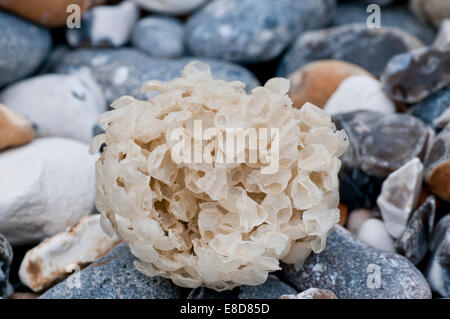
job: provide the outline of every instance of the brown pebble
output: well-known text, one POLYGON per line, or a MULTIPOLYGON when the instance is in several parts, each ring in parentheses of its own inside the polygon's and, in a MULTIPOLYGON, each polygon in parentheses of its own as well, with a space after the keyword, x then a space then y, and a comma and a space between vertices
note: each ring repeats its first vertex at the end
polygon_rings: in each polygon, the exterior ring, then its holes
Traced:
POLYGON ((15 292, 17 293, 13 293, 9 298, 10 299, 37 299, 38 297, 38 295, 37 294, 29 293, 19 292, 15 292))
POLYGON ((340 203, 338 206, 338 207, 340 211, 340 218, 339 223, 342 227, 343 226, 346 224, 348 213, 348 207, 344 204, 340 203))
POLYGON ((322 60, 309 63, 298 70, 292 73, 289 77, 291 81, 291 86, 289 94, 295 107, 299 108, 308 102, 323 108, 330 97, 337 89, 342 81, 351 76, 358 75, 373 77, 372 74, 361 67, 351 63, 337 60, 322 60))
POLYGON ((11 110, 0 104, 0 150, 10 147, 15 146, 21 145, 29 142, 33 140, 35 135, 34 130, 30 122, 21 115, 11 110))

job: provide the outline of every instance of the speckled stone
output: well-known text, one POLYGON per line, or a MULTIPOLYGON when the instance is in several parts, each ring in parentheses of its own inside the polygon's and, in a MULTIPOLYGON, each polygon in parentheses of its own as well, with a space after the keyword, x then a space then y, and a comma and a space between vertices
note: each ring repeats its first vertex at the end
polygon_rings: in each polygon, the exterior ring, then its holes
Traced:
POLYGON ((437 135, 425 159, 424 165, 425 167, 425 180, 430 191, 434 194, 447 201, 450 201, 450 122, 444 130, 437 135))
MULTIPOLYGON (((407 31, 411 34, 415 36, 427 45, 432 43, 436 35, 436 30, 426 23, 419 21, 408 9, 407 4, 401 3, 383 7, 381 10, 381 27, 396 27, 407 31)), ((333 25, 342 25, 350 23, 366 23, 368 18, 371 13, 366 12, 368 4, 376 3, 372 0, 365 0, 365 3, 361 3, 360 1, 342 2, 336 7, 336 13, 334 16, 333 25)))
POLYGON ((170 280, 158 277, 151 278, 144 275, 137 270, 134 265, 134 258, 125 244, 119 244, 103 257, 80 272, 72 275, 65 280, 49 289, 44 294, 40 296, 40 299, 165 299, 172 298, 177 299, 182 297, 183 289, 173 284, 170 280), (75 276, 79 276, 79 282, 75 276))
POLYGON ((431 130, 425 123, 413 116, 406 114, 387 114, 365 111, 358 111, 349 113, 339 114, 333 117, 333 120, 339 129, 345 129, 349 138, 350 146, 345 153, 342 158, 344 169, 353 168, 359 168, 367 174, 374 177, 383 178, 413 158, 417 157, 422 160, 425 156, 430 137, 432 136, 431 130))
POLYGON ((394 56, 390 61, 382 75, 381 79, 386 92, 390 97, 396 101, 410 104, 417 103, 450 84, 450 48, 440 47, 431 47, 429 48, 421 48, 405 53, 394 56))
POLYGON ((448 214, 442 218, 435 227, 432 237, 430 249, 432 253, 430 259, 426 272, 427 278, 433 290, 437 292, 444 297, 450 297, 450 214, 448 214))
POLYGON ((9 293, 9 277, 10 267, 12 262, 13 254, 12 248, 4 236, 0 232, 0 298, 6 298, 9 293))
POLYGON ((133 32, 132 39, 132 45, 137 48, 147 53, 152 56, 166 58, 175 58, 180 57, 185 53, 184 42, 184 24, 179 20, 175 18, 163 16, 157 16, 153 15, 139 20, 133 32))
POLYGON ((187 43, 189 48, 194 55, 218 58, 236 62, 256 63, 271 60, 276 57, 291 43, 294 38, 304 31, 326 26, 331 19, 336 4, 336 0, 213 0, 188 20, 186 29, 187 43))
POLYGON ((36 70, 48 55, 51 47, 52 40, 48 30, 33 24, 0 10, 0 87, 29 75, 36 70))
POLYGON ((371 29, 367 28, 366 24, 349 24, 328 29, 306 32, 300 35, 282 59, 278 71, 278 76, 286 76, 296 70, 300 67, 312 61, 326 59, 344 60, 361 66, 378 77, 381 74, 392 56, 423 46, 422 42, 412 35, 402 30, 394 28, 371 29))
POLYGON ((293 265, 283 265, 283 277, 300 291, 312 288, 328 289, 333 291, 338 298, 375 299, 389 299, 420 298, 427 299, 431 298, 431 291, 427 282, 420 271, 410 262, 405 258, 395 253, 383 252, 371 247, 356 239, 345 229, 337 225, 327 240, 327 246, 321 254, 313 254, 308 257, 298 272, 293 265))
POLYGON ((252 73, 243 67, 227 62, 204 58, 182 58, 174 60, 153 58, 137 49, 123 49, 82 49, 69 52, 62 57, 59 62, 52 68, 57 72, 65 73, 78 68, 85 66, 89 67, 102 88, 106 101, 110 104, 116 99, 123 95, 129 95, 139 98, 150 98, 152 94, 145 94, 141 93, 141 88, 144 83, 149 80, 155 80, 168 81, 181 75, 181 71, 185 65, 194 60, 200 60, 209 64, 212 70, 214 76, 220 79, 230 81, 238 80, 244 82, 247 86, 248 91, 260 84, 252 73))
POLYGON ((188 299, 277 299, 286 294, 297 294, 298 292, 293 288, 287 284, 281 281, 275 275, 270 275, 264 284, 256 286, 245 286, 245 285, 237 287, 230 291, 217 292, 213 290, 203 287, 192 289, 187 298, 188 299))
POLYGON ((428 250, 429 246, 434 223, 436 204, 434 196, 429 196, 423 204, 411 214, 404 232, 395 244, 396 251, 409 259, 413 264, 417 265, 425 256, 428 250))
POLYGON ((450 110, 450 86, 448 86, 429 96, 419 103, 413 106, 409 111, 409 113, 419 118, 428 124, 436 129, 441 128, 447 124, 444 114, 450 110))

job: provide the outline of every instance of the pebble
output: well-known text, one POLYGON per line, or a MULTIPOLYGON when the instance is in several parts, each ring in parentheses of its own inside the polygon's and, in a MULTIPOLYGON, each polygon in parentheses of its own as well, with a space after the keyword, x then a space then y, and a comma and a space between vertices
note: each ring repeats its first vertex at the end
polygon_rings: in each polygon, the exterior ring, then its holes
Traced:
POLYGON ((289 94, 295 107, 299 108, 309 102, 321 108, 323 108, 332 94, 336 91, 340 84, 346 79, 352 76, 357 75, 372 77, 374 76, 359 66, 344 61, 332 60, 323 60, 309 63, 293 73, 289 77, 291 84, 289 94))
POLYGON ((358 168, 354 168, 342 167, 339 173, 340 189, 340 197, 341 201, 350 207, 355 208, 370 208, 376 205, 376 199, 381 190, 381 181, 368 175, 358 168))
POLYGON ((430 22, 437 27, 439 27, 442 21, 446 18, 450 18, 450 2, 447 0, 410 0, 410 7, 413 13, 420 19, 424 21, 430 22))
POLYGON ((442 129, 450 120, 450 86, 448 86, 433 94, 432 94, 419 103, 413 106, 409 111, 409 113, 419 118, 431 126, 435 129, 442 129))
POLYGON ((63 138, 40 138, 27 145, 0 153, 0 195, 0 231, 12 245, 30 244, 35 243, 54 235, 77 222, 92 211, 94 206, 95 180, 94 163, 96 158, 88 154, 88 145, 76 141, 63 138))
POLYGON ((59 74, 46 74, 26 79, 9 86, 0 93, 0 100, 11 109, 23 115, 35 125, 37 137, 46 137, 57 136, 70 138, 89 143, 93 136, 93 128, 97 123, 99 115, 106 110, 106 103, 101 89, 88 67, 67 75, 59 74))
POLYGON ((433 44, 434 47, 446 47, 450 45, 450 19, 446 19, 442 21, 438 34, 433 44))
POLYGON ((347 205, 340 203, 338 206, 339 212, 340 210, 340 216, 339 223, 342 227, 343 226, 346 224, 348 213, 348 209, 347 205))
POLYGON ((447 201, 450 201, 450 122, 444 130, 437 135, 425 159, 424 165, 425 167, 425 180, 430 191, 434 194, 447 201))
POLYGON ((283 265, 282 275, 295 288, 300 291, 312 288, 327 289, 333 291, 338 299, 427 299, 431 298, 431 292, 428 284, 420 271, 404 257, 395 253, 379 251, 354 238, 346 229, 337 225, 327 240, 327 246, 321 254, 311 254, 297 272, 295 265, 283 265))
POLYGON ((257 63, 271 60, 279 56, 286 47, 291 43, 293 39, 304 31, 324 27, 330 22, 336 5, 336 0, 287 0, 283 1, 275 0, 213 0, 189 19, 186 26, 186 39, 188 47, 194 55, 212 57, 236 62, 249 63, 257 63))
POLYGON ((102 88, 108 105, 118 98, 124 95, 130 95, 136 98, 144 99, 152 96, 154 94, 145 94, 141 93, 141 87, 146 81, 155 80, 168 81, 181 75, 181 71, 185 65, 194 60, 200 60, 209 64, 215 77, 223 80, 230 81, 238 80, 244 82, 247 86, 248 91, 259 85, 258 81, 252 73, 241 66, 226 62, 203 58, 184 58, 173 60, 153 58, 135 49, 127 49, 82 49, 73 51, 63 56, 59 63, 54 66, 54 70, 60 73, 65 73, 81 67, 86 66, 90 68, 94 76, 102 88))
POLYGON ((4 8, 9 11, 31 21, 47 27, 60 27, 65 26, 70 13, 67 12, 68 5, 77 4, 80 8, 82 12, 91 6, 104 1, 105 0, 56 0, 41 0, 37 1, 29 0, 14 1, 2 0, 0 3, 0 8, 4 8))
POLYGON ((230 291, 219 292, 203 287, 199 287, 191 290, 187 298, 188 299, 277 299, 286 294, 295 294, 299 293, 293 288, 287 284, 281 281, 274 275, 270 275, 264 284, 256 286, 247 286, 245 285, 237 287, 230 291))
POLYGON ((434 196, 429 196, 423 204, 411 214, 404 232, 398 240, 396 241, 395 246, 397 252, 403 255, 416 265, 420 263, 428 251, 433 228, 436 208, 436 202, 434 196))
MULTIPOLYGON (((380 22, 381 28, 394 27, 407 31, 422 41, 423 43, 428 45, 432 43, 436 35, 436 30, 427 23, 419 21, 408 9, 407 4, 399 3, 398 4, 394 3, 393 5, 386 6, 380 9, 381 17, 380 22)), ((350 1, 348 2, 340 2, 336 9, 336 13, 334 16, 333 25, 337 26, 352 23, 366 24, 368 19, 373 12, 369 13, 367 12, 368 4, 357 1, 350 1)), ((366 2, 374 3, 373 0, 367 0, 366 2)), ((372 22, 374 20, 368 20, 372 22)))
POLYGON ((337 299, 336 295, 331 291, 330 290, 314 288, 310 288, 296 295, 284 295, 279 298, 282 299, 337 299))
POLYGON ((151 16, 139 20, 133 32, 131 42, 134 47, 147 53, 151 56, 166 58, 177 58, 183 56, 185 52, 184 43, 184 24, 176 18, 161 16, 151 16))
POLYGON ((11 291, 11 287, 9 283, 9 277, 10 269, 13 257, 13 252, 11 247, 9 243, 5 237, 0 233, 0 299, 8 297, 11 291))
POLYGON ((157 0, 132 0, 142 8, 151 11, 167 14, 178 15, 187 14, 191 12, 210 0, 163 0, 165 1, 157 0))
POLYGON ((371 210, 367 209, 356 209, 351 212, 350 212, 347 223, 346 228, 356 237, 358 237, 361 228, 365 222, 369 219, 373 217, 373 214, 371 210))
POLYGON ((18 113, 7 108, 4 105, 0 104, 0 150, 10 147, 17 146, 27 143, 34 139, 35 133, 33 128, 30 122, 18 113))
POLYGON ((358 111, 336 115, 332 118, 338 129, 345 129, 349 138, 350 146, 341 159, 343 163, 344 170, 351 168, 356 168, 360 169, 365 173, 376 178, 384 178, 410 160, 417 156, 421 160, 424 158, 430 139, 433 135, 432 129, 420 120, 413 116, 406 114, 385 114, 376 112, 364 111, 358 111))
POLYGON ((381 83, 376 79, 366 76, 356 75, 343 80, 337 89, 328 100, 324 107, 324 109, 332 115, 360 110, 373 111, 384 113, 395 113, 396 109, 395 105, 384 92, 381 83))
POLYGON ((450 84, 450 72, 446 71, 450 69, 450 47, 446 48, 441 48, 432 47, 428 48, 421 48, 405 53, 394 56, 389 62, 381 78, 385 91, 393 100, 404 103, 411 104, 417 103, 450 84))
POLYGON ((442 218, 435 227, 432 238, 430 250, 432 251, 426 274, 432 289, 444 297, 450 297, 450 219, 450 214, 448 214, 442 218))
POLYGON ((148 277, 141 273, 135 268, 134 263, 135 257, 130 253, 129 249, 125 244, 121 243, 100 259, 82 270, 73 274, 63 281, 52 287, 39 297, 41 299, 179 299, 183 297, 184 293, 183 288, 176 286, 170 280, 159 277, 148 277))
POLYGON ((305 32, 301 34, 283 57, 278 70, 278 76, 287 76, 304 65, 312 61, 326 59, 331 59, 342 60, 356 64, 362 67, 378 77, 382 73, 391 57, 397 54, 409 51, 415 48, 422 47, 423 43, 412 35, 402 30, 394 28, 389 28, 375 29, 367 28, 366 24, 349 24, 322 30, 305 32))
POLYGON ((0 88, 14 81, 18 80, 27 76, 34 72, 44 60, 50 52, 52 41, 49 31, 43 28, 0 10, 0 88))
POLYGON ((101 6, 95 7, 84 13, 81 23, 81 28, 66 29, 66 38, 68 43, 73 47, 119 47, 124 45, 129 42, 132 31, 139 17, 139 10, 133 2, 129 1, 124 1, 117 5, 101 6))
POLYGON ((386 229, 385 224, 380 219, 370 218, 363 223, 358 234, 358 239, 359 239, 370 246, 382 251, 391 252, 395 251, 393 239, 389 235, 386 229))
POLYGON ((103 231, 100 225, 100 214, 83 217, 77 224, 62 232, 44 241, 37 246, 27 252, 20 266, 19 273, 20 281, 35 292, 39 292, 51 286, 55 283, 66 277, 75 270, 86 266, 100 258, 120 242, 117 237, 109 238, 103 231))
POLYGON ((38 297, 38 295, 32 293, 18 292, 17 293, 13 293, 12 295, 7 298, 9 299, 37 299, 38 297))
POLYGON ((423 165, 418 158, 413 158, 398 169, 389 175, 383 183, 381 193, 377 200, 377 203, 382 215, 384 223, 389 234, 395 238, 399 238, 405 230, 407 222, 413 209, 416 207, 421 189, 423 180, 423 165))

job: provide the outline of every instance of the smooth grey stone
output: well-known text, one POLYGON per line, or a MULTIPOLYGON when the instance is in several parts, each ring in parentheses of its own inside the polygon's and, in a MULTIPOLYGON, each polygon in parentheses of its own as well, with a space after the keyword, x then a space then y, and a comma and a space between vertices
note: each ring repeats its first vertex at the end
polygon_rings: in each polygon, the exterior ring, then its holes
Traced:
POLYGON ((151 57, 138 50, 125 48, 123 49, 82 49, 69 52, 63 56, 60 60, 53 68, 54 71, 61 73, 66 73, 84 66, 89 67, 97 81, 102 88, 106 101, 110 104, 116 99, 124 95, 129 95, 143 99, 153 96, 153 93, 145 94, 141 93, 141 87, 146 81, 155 80, 168 81, 181 75, 181 71, 187 63, 194 61, 202 61, 209 64, 213 74, 216 78, 229 81, 239 80, 245 83, 249 91, 260 84, 252 73, 243 67, 227 62, 204 58, 195 58, 189 57, 172 60, 151 57))
POLYGON ((397 241, 396 240, 395 247, 397 252, 403 255, 416 265, 420 263, 425 256, 429 248, 431 236, 433 228, 435 215, 436 203, 434 196, 429 196, 421 206, 412 213, 407 223, 405 231, 397 241))
POLYGON ((9 292, 9 277, 10 269, 13 257, 13 252, 11 247, 9 243, 4 236, 0 232, 0 298, 4 297, 4 298, 8 297, 9 292))
MULTIPOLYGON (((380 14, 381 27, 396 27, 406 31, 415 36, 423 42, 428 45, 432 43, 436 36, 436 30, 429 25, 417 19, 409 10, 407 4, 401 4, 399 5, 394 5, 381 8, 380 14)), ((342 25, 350 23, 367 23, 367 20, 372 13, 367 11, 368 4, 374 3, 374 0, 366 0, 364 4, 359 1, 338 4, 332 25, 342 25)))
POLYGON ((264 284, 256 286, 245 286, 245 285, 237 287, 230 291, 219 292, 203 287, 192 289, 187 298, 188 299, 279 299, 282 295, 289 294, 299 294, 296 290, 287 284, 281 281, 274 275, 270 275, 264 284))
POLYGON ((351 233, 341 226, 337 225, 327 240, 327 245, 324 251, 319 254, 312 253, 306 260, 300 270, 296 271, 294 265, 283 265, 283 275, 287 281, 300 291, 312 288, 328 289, 334 292, 339 299, 427 299, 431 298, 431 289, 420 271, 407 259, 395 253, 383 252, 369 246, 359 240, 355 239, 351 233))
POLYGON ((139 20, 133 32, 131 41, 133 46, 147 53, 152 56, 166 58, 175 58, 180 57, 185 54, 184 41, 184 24, 176 18, 161 16, 157 16, 153 15, 139 20))
POLYGON ((424 47, 409 52, 396 55, 392 57, 382 75, 381 80, 385 91, 389 97, 398 102, 413 104, 419 102, 450 84, 450 47, 424 47))
POLYGON ((298 35, 307 30, 315 29, 327 26, 332 18, 336 4, 336 0, 214 0, 196 13, 188 20, 186 28, 186 38, 188 47, 193 54, 199 56, 205 56, 243 63, 254 63, 268 61, 277 57, 298 35))
POLYGON ((448 214, 439 221, 434 230, 430 249, 432 253, 427 270, 426 271, 427 278, 433 290, 437 292, 444 297, 450 297, 450 214, 448 214))
POLYGON ((52 39, 48 30, 5 12, 0 10, 0 87, 25 77, 29 75, 35 71, 48 55, 52 44, 52 39))
POLYGON ((159 277, 148 277, 138 271, 135 267, 133 262, 136 258, 131 254, 129 249, 123 242, 114 248, 107 254, 96 262, 92 264, 78 273, 73 274, 63 281, 49 289, 38 298, 43 299, 174 299, 183 297, 183 289, 173 284, 170 280, 159 277), (79 276, 79 284, 78 286, 76 276, 79 276))
POLYGON ((338 129, 345 129, 349 138, 350 145, 342 157, 343 169, 360 169, 368 175, 378 178, 384 178, 407 162, 415 157, 423 160, 425 156, 429 142, 432 137, 432 129, 423 122, 415 117, 407 114, 388 114, 366 111, 357 111, 348 113, 335 115, 333 119, 338 129))
POLYGON ((440 128, 438 123, 436 121, 443 113, 450 109, 450 86, 448 86, 429 96, 419 103, 413 106, 409 111, 409 113, 419 118, 431 126, 436 129, 440 128))
POLYGON ((300 35, 282 59, 278 71, 278 76, 287 76, 309 62, 325 59, 333 59, 346 61, 359 65, 377 76, 383 72, 391 57, 397 54, 409 51, 415 48, 422 47, 423 43, 414 36, 403 30, 395 28, 388 28, 374 29, 368 28, 366 24, 349 24, 340 26, 316 31, 309 31, 300 35))

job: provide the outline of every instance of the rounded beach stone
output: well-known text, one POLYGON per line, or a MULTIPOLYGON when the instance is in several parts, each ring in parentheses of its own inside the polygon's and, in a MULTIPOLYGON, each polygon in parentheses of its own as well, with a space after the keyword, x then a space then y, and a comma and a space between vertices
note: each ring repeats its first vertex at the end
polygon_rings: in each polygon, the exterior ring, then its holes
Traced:
POLYGON ((5 105, 0 104, 0 150, 10 147, 15 146, 21 145, 29 142, 34 139, 35 133, 33 128, 30 122, 17 112, 11 110, 4 106, 5 105))
POLYGON ((309 63, 298 70, 290 74, 289 78, 291 82, 289 93, 294 105, 299 108, 307 102, 309 102, 319 107, 323 108, 330 97, 334 93, 341 83, 344 80, 351 76, 358 75, 373 77, 369 72, 354 64, 343 61, 333 60, 323 60, 309 63))
POLYGON ((94 164, 96 158, 88 154, 88 146, 77 141, 61 138, 40 138, 25 146, 5 151, 0 154, 0 194, 0 231, 12 245, 26 244, 38 242, 59 232, 79 221, 84 216, 90 214, 94 206, 95 180, 94 164))
POLYGON ((395 251, 394 246, 394 241, 389 235, 383 222, 378 219, 370 218, 364 222, 360 229, 358 233, 358 239, 364 242, 370 246, 382 251, 393 252, 395 251))
POLYGON ((30 23, 6 12, 0 10, 0 88, 5 85, 29 75, 37 69, 48 55, 50 51, 52 40, 49 31, 32 23, 30 23))
POLYGON ((356 64, 377 76, 382 73, 391 57, 397 54, 409 51, 415 48, 422 47, 423 43, 414 36, 403 30, 395 28, 367 28, 366 24, 349 24, 341 26, 315 31, 308 31, 300 35, 282 59, 278 71, 279 76, 287 76, 294 71, 306 64, 315 60, 330 59, 342 60, 356 64))
POLYGON ((336 0, 256 0, 213 0, 189 19, 186 28, 186 39, 188 47, 194 55, 212 57, 237 62, 254 63, 272 60, 278 56, 291 43, 294 38, 304 31, 326 26, 331 19, 336 4, 336 0))
POLYGON ((438 27, 445 18, 450 18, 450 2, 446 0, 410 0, 410 7, 412 11, 416 16, 425 21, 429 21, 437 27, 438 27))
POLYGON ((0 92, 0 101, 16 112, 22 114, 36 126, 36 137, 42 137, 58 136, 70 138, 89 143, 93 136, 93 128, 97 123, 99 115, 106 110, 106 103, 100 88, 89 69, 85 68, 68 75, 60 74, 46 74, 26 79, 11 85, 0 92))

